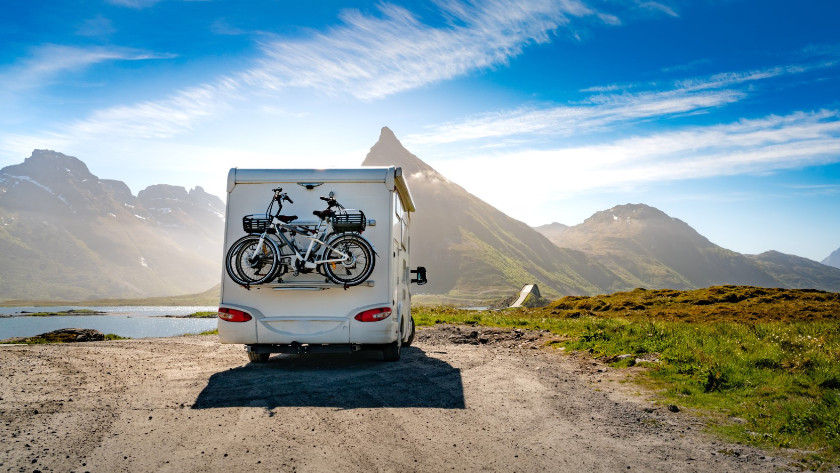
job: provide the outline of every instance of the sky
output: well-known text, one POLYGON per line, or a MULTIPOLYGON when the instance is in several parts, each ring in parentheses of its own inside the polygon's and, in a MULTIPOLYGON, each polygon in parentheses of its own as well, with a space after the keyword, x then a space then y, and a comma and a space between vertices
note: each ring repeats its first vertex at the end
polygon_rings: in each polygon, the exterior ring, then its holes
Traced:
POLYGON ((405 1, 109 0, 43 2, 5 2, 0 17, 0 167, 20 163, 36 149, 50 149, 82 159, 97 177, 126 181, 134 193, 158 183, 202 188, 223 198, 229 168, 350 167, 359 165, 386 125, 410 151, 456 183, 511 216, 533 226, 556 222, 576 226, 594 213, 627 203, 645 203, 685 222, 719 246, 749 255, 774 250, 821 261, 840 245, 840 1, 666 0, 405 1))

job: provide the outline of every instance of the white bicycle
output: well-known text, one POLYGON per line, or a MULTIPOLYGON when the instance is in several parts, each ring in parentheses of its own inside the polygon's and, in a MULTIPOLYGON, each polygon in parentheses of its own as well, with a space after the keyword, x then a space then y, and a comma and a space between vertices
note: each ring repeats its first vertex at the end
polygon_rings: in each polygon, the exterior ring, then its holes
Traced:
POLYGON ((361 234, 367 223, 364 213, 360 210, 346 209, 334 199, 334 195, 319 198, 327 202, 327 210, 312 212, 320 219, 317 225, 293 225, 298 216, 280 215, 284 201, 293 203, 287 193, 283 193, 281 188, 275 188, 273 197, 264 215, 250 215, 243 217, 243 230, 249 234, 232 244, 226 255, 226 271, 233 281, 245 287, 271 282, 276 279, 282 283, 282 276, 291 271, 294 276, 315 271, 335 283, 348 287, 360 284, 369 278, 373 271, 375 263, 375 249, 361 234), (309 242, 305 247, 298 246, 296 239, 299 234, 309 242), (276 212, 271 214, 275 203, 279 205, 276 212))

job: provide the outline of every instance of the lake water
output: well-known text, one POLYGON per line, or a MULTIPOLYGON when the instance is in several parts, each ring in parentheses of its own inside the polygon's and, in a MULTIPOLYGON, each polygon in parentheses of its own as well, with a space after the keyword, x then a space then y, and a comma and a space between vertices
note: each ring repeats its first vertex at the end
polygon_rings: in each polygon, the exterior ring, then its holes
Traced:
POLYGON ((118 306, 100 307, 78 306, 63 306, 59 307, 0 307, 0 315, 16 315, 25 312, 59 312, 76 309, 89 309, 107 313, 107 315, 77 316, 20 317, 0 317, 0 339, 15 337, 29 337, 64 328, 87 328, 94 329, 106 334, 111 333, 125 337, 135 338, 158 337, 169 337, 215 329, 217 325, 217 318, 201 319, 177 318, 162 317, 166 315, 186 315, 201 311, 216 312, 217 306, 118 306))

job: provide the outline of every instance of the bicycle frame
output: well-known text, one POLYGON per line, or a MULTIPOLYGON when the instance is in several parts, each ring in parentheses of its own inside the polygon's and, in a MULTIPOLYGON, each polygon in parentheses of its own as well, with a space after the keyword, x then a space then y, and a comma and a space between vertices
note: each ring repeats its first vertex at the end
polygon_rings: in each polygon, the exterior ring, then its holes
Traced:
MULTIPOLYGON (((283 222, 275 216, 272 219, 272 224, 279 239, 289 247, 294 253, 295 261, 302 261, 304 266, 309 269, 315 269, 319 264, 338 263, 345 262, 350 256, 343 252, 329 245, 323 240, 327 235, 329 224, 324 228, 325 221, 319 222, 317 229, 313 232, 309 228, 302 226, 290 224, 283 222), (299 234, 310 240, 309 244, 306 250, 305 255, 301 256, 301 250, 293 240, 286 237, 282 229, 299 234), (339 256, 339 258, 329 259, 316 259, 309 261, 314 251, 318 251, 318 246, 323 247, 319 250, 322 252, 328 249, 335 251, 339 256), (318 236, 310 236, 310 233, 318 236)), ((267 236, 269 232, 263 232, 256 248, 262 247, 264 240, 267 236)))

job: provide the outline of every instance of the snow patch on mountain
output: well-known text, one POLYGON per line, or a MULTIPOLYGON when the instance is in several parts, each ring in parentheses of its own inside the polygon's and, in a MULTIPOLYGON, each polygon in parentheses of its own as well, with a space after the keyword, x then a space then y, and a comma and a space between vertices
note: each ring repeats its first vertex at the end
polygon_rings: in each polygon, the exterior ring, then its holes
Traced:
POLYGON ((51 189, 47 186, 40 183, 34 179, 29 176, 17 176, 8 174, 4 174, 7 176, 18 180, 23 181, 29 182, 46 191, 52 195, 56 197, 69 207, 70 205, 63 196, 58 194, 51 189))

